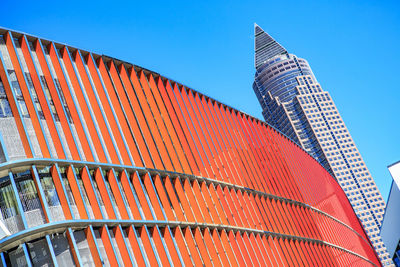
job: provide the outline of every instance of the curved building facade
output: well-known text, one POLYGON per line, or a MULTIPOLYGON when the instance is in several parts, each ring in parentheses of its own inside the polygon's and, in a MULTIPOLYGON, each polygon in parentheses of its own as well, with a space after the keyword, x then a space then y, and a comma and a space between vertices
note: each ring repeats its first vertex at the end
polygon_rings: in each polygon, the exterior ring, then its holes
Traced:
POLYGON ((284 135, 265 123, 165 77, 132 64, 35 37, 3 29, 0 33, 0 159, 0 266, 202 266, 381 266, 370 242, 343 191, 333 177, 312 157, 284 135))

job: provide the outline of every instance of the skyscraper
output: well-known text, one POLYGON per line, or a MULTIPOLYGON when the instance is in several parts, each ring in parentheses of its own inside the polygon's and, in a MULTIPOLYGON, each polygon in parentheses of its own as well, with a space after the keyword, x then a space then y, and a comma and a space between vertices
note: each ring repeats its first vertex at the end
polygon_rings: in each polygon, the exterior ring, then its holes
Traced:
POLYGON ((269 266, 381 266, 378 257, 343 191, 335 179, 313 158, 300 147, 268 124, 250 116, 157 73, 127 62, 25 34, 0 28, 0 267, 11 266, 269 266))
POLYGON ((307 61, 290 53, 261 28, 255 24, 255 66, 256 70, 253 88, 262 108, 262 113, 266 121, 284 133, 293 140, 300 145, 325 167, 327 171, 333 174, 344 190, 352 205, 355 212, 362 223, 383 263, 392 264, 387 251, 379 234, 379 228, 381 224, 385 207, 385 203, 337 109, 329 93, 323 90, 314 75, 307 61))

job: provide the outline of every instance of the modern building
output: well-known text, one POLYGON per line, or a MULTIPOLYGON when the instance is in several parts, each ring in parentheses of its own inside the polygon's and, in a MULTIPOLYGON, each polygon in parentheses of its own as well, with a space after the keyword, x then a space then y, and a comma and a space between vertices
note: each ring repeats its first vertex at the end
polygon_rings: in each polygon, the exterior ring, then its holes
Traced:
POLYGON ((255 25, 255 66, 256 70, 253 88, 262 107, 262 113, 267 123, 281 131, 302 147, 325 167, 327 171, 334 175, 346 194, 372 242, 383 264, 388 265, 392 264, 386 249, 379 234, 379 228, 382 222, 385 207, 385 203, 337 109, 329 93, 323 90, 314 75, 307 61, 290 53, 257 25, 255 25))
POLYGON ((384 242, 388 250, 388 252, 393 261, 396 266, 400 266, 400 213, 399 215, 400 207, 400 161, 393 164, 388 167, 393 179, 387 203, 383 221, 381 228, 381 235, 384 242))
POLYGON ((263 122, 150 70, 119 60, 10 30, 0 29, 0 91, 1 95, 0 128, 1 163, 0 170, 0 266, 182 266, 381 266, 378 257, 343 191, 335 179, 310 155, 280 132, 263 122))

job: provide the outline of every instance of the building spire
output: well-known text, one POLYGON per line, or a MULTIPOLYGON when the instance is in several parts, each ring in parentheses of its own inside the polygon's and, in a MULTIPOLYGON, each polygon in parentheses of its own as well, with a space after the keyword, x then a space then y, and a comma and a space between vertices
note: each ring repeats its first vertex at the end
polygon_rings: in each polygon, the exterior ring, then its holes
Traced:
POLYGON ((260 66, 269 59, 277 55, 283 54, 287 53, 286 49, 277 42, 267 33, 259 26, 255 23, 254 22, 255 42, 255 67, 257 68, 260 66))

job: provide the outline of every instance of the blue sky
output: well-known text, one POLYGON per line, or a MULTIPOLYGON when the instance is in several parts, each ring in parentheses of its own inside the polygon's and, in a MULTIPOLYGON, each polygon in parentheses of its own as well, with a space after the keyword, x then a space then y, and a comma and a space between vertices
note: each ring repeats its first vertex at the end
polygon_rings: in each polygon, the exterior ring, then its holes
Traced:
POLYGON ((254 74, 253 57, 253 23, 257 23, 289 51, 308 60, 324 90, 329 91, 377 184, 386 201, 392 180, 386 166, 400 159, 400 88, 399 83, 400 3, 396 1, 255 1, 146 1, 69 1, 65 3, 58 1, 3 1, 0 22, 0 26, 5 27, 61 42, 83 49, 115 57, 158 72, 256 117, 261 118, 261 110, 252 88, 254 74))

